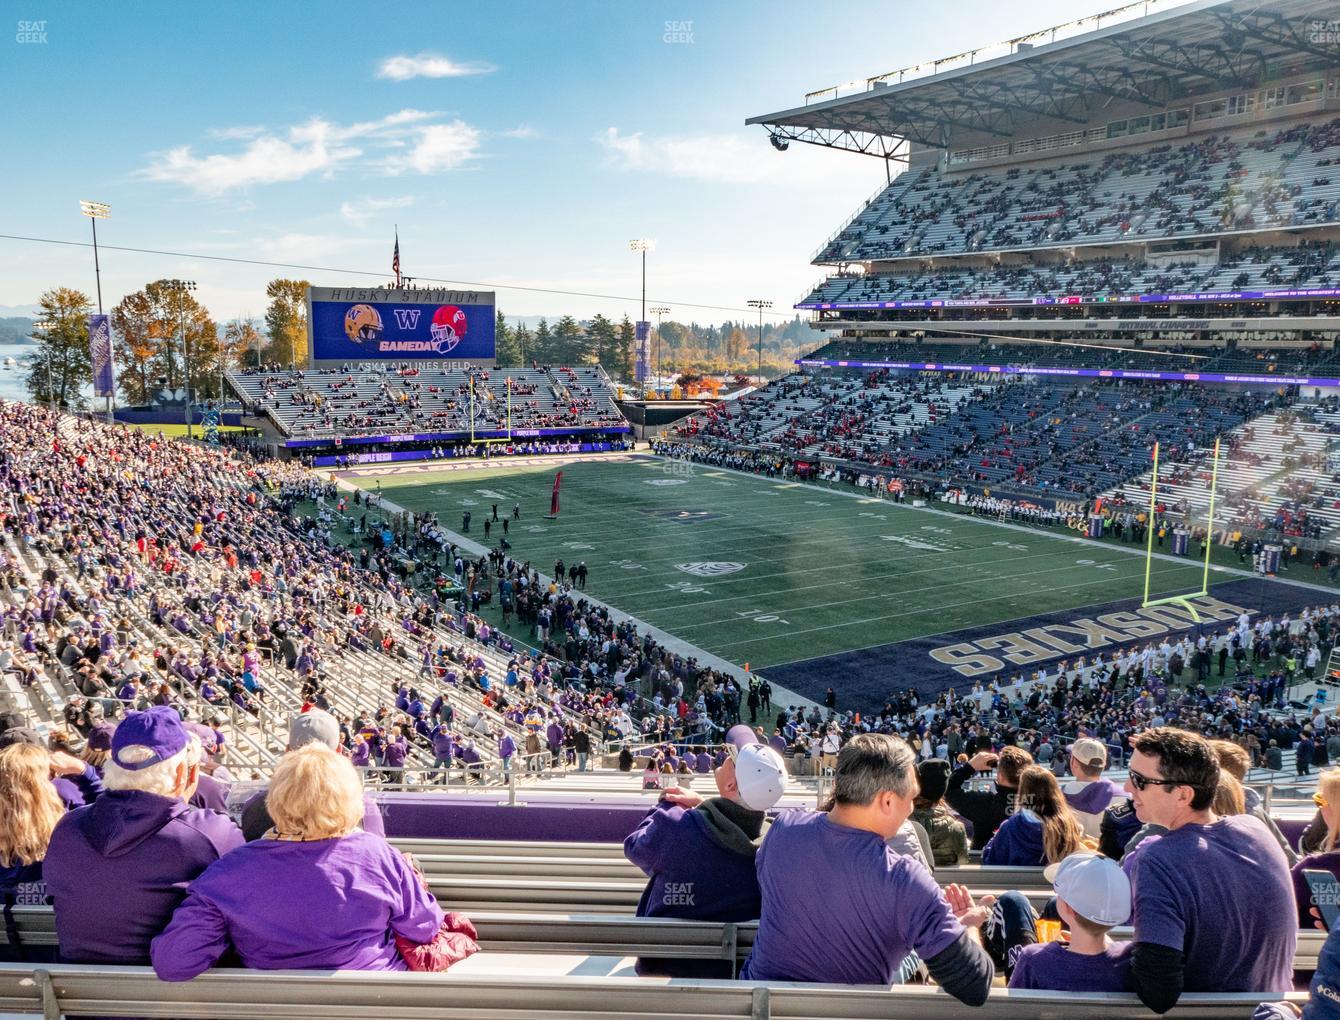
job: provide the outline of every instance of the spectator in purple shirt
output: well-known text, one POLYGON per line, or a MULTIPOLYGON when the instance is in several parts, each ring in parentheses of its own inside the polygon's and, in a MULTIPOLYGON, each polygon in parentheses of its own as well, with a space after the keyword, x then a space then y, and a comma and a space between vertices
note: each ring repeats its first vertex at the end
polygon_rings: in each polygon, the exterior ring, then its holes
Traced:
POLYGON ((1063 786, 1061 790, 1072 811, 1083 827, 1085 836, 1097 839, 1100 834, 1102 816, 1109 808, 1126 798, 1118 785, 1101 775, 1107 764, 1107 749, 1100 741, 1090 738, 1081 738, 1071 746, 1069 767, 1074 779, 1063 786))
MULTIPOLYGON (((765 812, 774 806, 785 790, 785 762, 771 748, 760 744, 748 726, 738 725, 727 734, 728 760, 714 773, 720 795, 709 799, 689 790, 673 786, 623 843, 626 857, 649 877, 637 909, 637 916, 672 917, 725 922, 752 920, 758 917, 761 903, 754 861, 765 820, 765 812)), ((638 973, 704 977, 732 977, 733 962, 643 959, 638 962, 638 973)))
POLYGON ((917 788, 914 753, 902 739, 882 734, 858 734, 838 753, 833 809, 828 813, 793 810, 778 815, 756 857, 762 900, 760 924, 751 954, 740 975, 745 979, 887 985, 909 973, 918 957, 941 986, 968 1006, 985 1003, 995 972, 988 955, 966 930, 984 923, 992 900, 976 906, 965 888, 953 884, 942 892, 923 863, 894 852, 887 844, 910 816, 917 788))
POLYGON ((1183 991, 1285 992, 1292 989, 1297 912, 1285 856, 1264 825, 1250 814, 1219 818, 1211 807, 1219 782, 1219 764, 1207 740, 1187 731, 1166 727, 1145 730, 1134 738, 1127 785, 1140 821, 1165 827, 1166 833, 1143 844, 1127 866, 1133 892, 1132 986, 1146 1006, 1161 1014, 1172 1008, 1183 991))
POLYGON ((156 974, 165 981, 187 981, 215 965, 231 947, 245 967, 260 969, 406 970, 393 936, 421 945, 432 941, 442 923, 444 914, 410 863, 381 837, 359 829, 364 807, 363 787, 351 763, 318 741, 286 754, 275 770, 266 800, 275 826, 262 839, 246 844, 208 869, 191 884, 188 895, 161 935, 153 940, 151 955, 156 974))
POLYGON ((174 709, 158 707, 128 715, 117 728, 105 773, 106 792, 91 805, 70 812, 56 825, 44 864, 44 876, 54 904, 61 959, 71 962, 147 964, 150 943, 185 895, 187 885, 210 864, 242 844, 242 834, 225 814, 190 807, 186 802, 195 787, 198 766, 195 748, 174 709))
POLYGON ((1018 953, 1009 982, 1009 988, 1063 991, 1126 992, 1129 986, 1131 942, 1114 943, 1106 934, 1111 928, 1127 923, 1131 912, 1131 893, 1129 881, 1119 864, 1096 853, 1079 852, 1049 866, 1044 872, 1056 891, 1056 910, 1070 934, 1069 941, 1026 945, 1018 953))

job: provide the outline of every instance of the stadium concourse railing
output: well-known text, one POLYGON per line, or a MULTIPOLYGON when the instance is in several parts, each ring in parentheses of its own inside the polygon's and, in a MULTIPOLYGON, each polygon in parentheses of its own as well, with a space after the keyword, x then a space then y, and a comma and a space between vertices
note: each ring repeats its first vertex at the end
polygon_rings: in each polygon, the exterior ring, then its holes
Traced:
MULTIPOLYGON (((1147 1020, 1150 1014, 1133 994, 993 990, 985 1006, 970 1010, 942 989, 926 986, 862 986, 643 978, 632 976, 631 960, 594 957, 573 958, 563 974, 536 973, 543 961, 533 956, 483 953, 444 974, 389 972, 212 970, 189 982, 161 983, 148 967, 0 964, 0 1011, 38 1013, 46 1018, 106 1014, 183 1018, 330 1017, 507 1020, 528 1016, 638 1019, 739 1017, 743 1020, 866 1020, 889 1017, 946 1020, 970 1013, 987 1019, 1085 1016, 1102 1020, 1147 1020), (619 976, 583 976, 594 972, 619 976)), ((1258 1003, 1283 997, 1243 993, 1189 993, 1167 1015, 1175 1018, 1248 1016, 1258 1003)), ((1307 1001, 1306 993, 1292 992, 1286 998, 1300 1006, 1307 1001)))

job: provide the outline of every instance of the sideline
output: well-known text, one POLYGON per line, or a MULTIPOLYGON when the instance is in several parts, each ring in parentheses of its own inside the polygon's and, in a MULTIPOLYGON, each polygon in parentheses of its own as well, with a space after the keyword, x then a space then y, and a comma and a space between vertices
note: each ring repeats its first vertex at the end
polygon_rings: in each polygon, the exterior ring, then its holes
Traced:
MULTIPOLYGON (((735 678, 742 688, 741 715, 745 714, 749 679, 765 677, 763 673, 747 672, 740 666, 671 634, 584 592, 579 595, 589 603, 606 609, 615 622, 631 622, 644 633, 648 633, 663 647, 685 658, 693 657, 701 664, 735 678)), ((782 706, 794 707, 808 713, 811 708, 824 709, 815 702, 788 689, 772 684, 773 691, 772 704, 774 713, 782 706)), ((475 556, 486 556, 490 549, 440 524, 439 528, 459 547, 468 550, 475 556)), ((336 474, 336 486, 352 493, 356 489, 365 493, 370 491, 336 474)), ((379 496, 379 505, 393 512, 405 514, 410 512, 387 498, 379 496)), ((589 459, 579 455, 572 455, 561 463, 575 463, 589 459)), ((548 583, 553 580, 549 575, 539 572, 542 581, 548 583)), ((772 720, 765 720, 764 729, 770 729, 772 720)), ((653 454, 636 455, 651 458, 653 454)), ((624 451, 626 457, 632 451, 624 451)))

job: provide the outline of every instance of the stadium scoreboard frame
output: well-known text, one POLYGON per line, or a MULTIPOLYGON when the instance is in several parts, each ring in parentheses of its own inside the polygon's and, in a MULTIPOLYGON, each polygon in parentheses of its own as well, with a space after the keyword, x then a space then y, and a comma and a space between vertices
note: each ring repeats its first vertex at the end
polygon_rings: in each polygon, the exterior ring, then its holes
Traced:
POLYGON ((309 287, 306 291, 309 368, 326 368, 352 362, 418 362, 445 367, 493 367, 495 363, 496 292, 437 288, 405 288, 309 287))

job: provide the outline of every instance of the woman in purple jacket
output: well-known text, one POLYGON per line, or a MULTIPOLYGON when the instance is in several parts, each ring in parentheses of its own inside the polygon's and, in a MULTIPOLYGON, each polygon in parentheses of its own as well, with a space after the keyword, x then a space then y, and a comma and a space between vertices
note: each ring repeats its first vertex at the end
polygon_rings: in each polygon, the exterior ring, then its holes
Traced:
POLYGON ((396 934, 416 945, 433 941, 444 915, 409 862, 382 838, 358 829, 364 809, 363 788, 351 763, 322 744, 311 744, 286 754, 274 772, 266 802, 275 826, 265 837, 240 847, 208 867, 192 884, 165 931, 152 942, 151 959, 159 978, 170 981, 189 980, 213 966, 231 946, 245 967, 259 969, 407 970, 394 942, 396 934))

